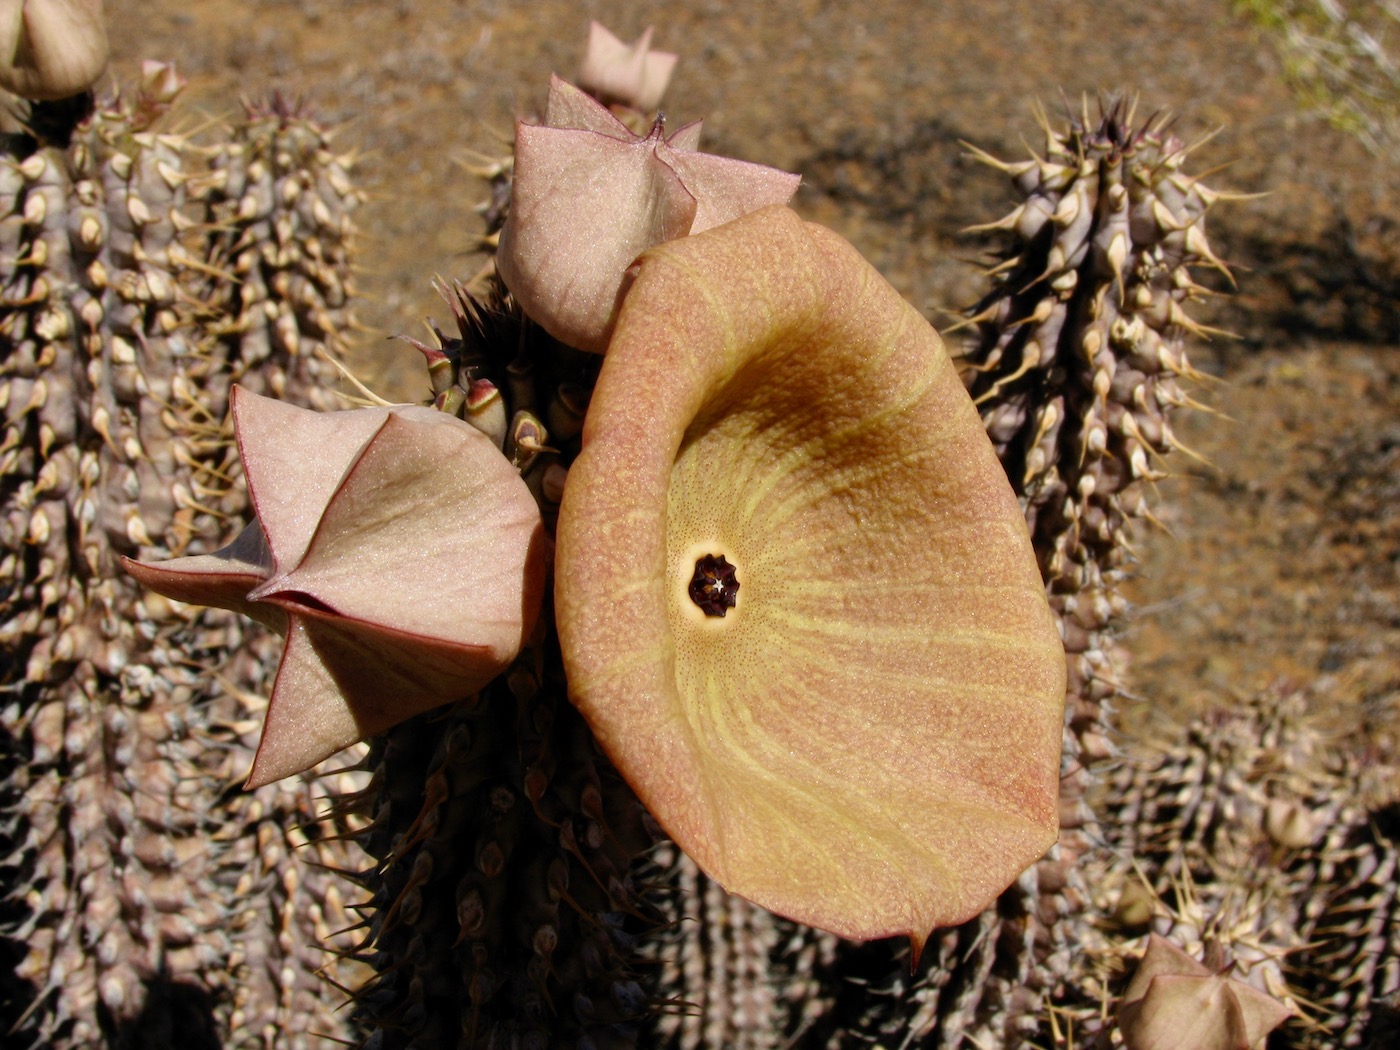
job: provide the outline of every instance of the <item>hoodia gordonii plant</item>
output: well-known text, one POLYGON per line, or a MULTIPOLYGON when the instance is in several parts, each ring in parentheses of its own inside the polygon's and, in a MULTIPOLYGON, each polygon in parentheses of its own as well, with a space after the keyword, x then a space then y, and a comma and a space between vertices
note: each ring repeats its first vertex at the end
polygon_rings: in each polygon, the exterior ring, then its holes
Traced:
POLYGON ((1104 803, 1099 815, 1106 848, 1085 858, 1083 880, 1089 889, 1088 922, 1081 923, 1075 971, 1057 1005, 1065 1021, 1082 1037, 1095 1030, 1119 988, 1118 976, 1144 948, 1149 933, 1166 939, 1194 959, 1205 961, 1280 1002, 1301 1021, 1285 975, 1287 958, 1302 948, 1297 906, 1313 887, 1295 879, 1294 858, 1317 842, 1324 827, 1339 816, 1346 775, 1335 748, 1303 716, 1305 700, 1301 695, 1267 693, 1231 709, 1224 706, 1195 721, 1163 748, 1131 750, 1102 787, 1104 803))
MULTIPOLYGON (((634 944, 657 920, 637 912, 644 906, 625 864, 644 841, 641 812, 560 692, 567 687, 588 715, 589 705, 614 703, 613 669, 655 667, 661 697, 638 693, 630 702, 664 704, 671 673, 678 689, 702 683, 728 703, 776 719, 770 732, 790 732, 743 669, 745 649, 768 661, 773 674, 802 679, 817 672, 810 636, 829 631, 828 648, 854 645, 857 638, 893 640, 880 664, 886 676, 866 695, 849 691, 850 716, 865 722, 860 706, 883 702, 886 688, 901 690, 901 715, 885 712, 896 735, 937 732, 960 711, 975 722, 978 664, 962 666, 969 653, 898 652, 914 637, 901 623, 889 623, 885 589, 945 578, 940 567, 910 568, 902 582, 869 569, 875 554, 841 540, 849 519, 821 486, 838 480, 843 497, 880 500, 886 513, 909 513, 919 523, 927 503, 888 498, 890 489, 866 484, 910 470, 903 482, 947 492, 954 486, 989 486, 981 499, 948 495, 941 503, 953 514, 985 512, 989 504, 1011 524, 1006 551, 990 550, 989 558, 1024 553, 1012 502, 997 502, 1004 483, 950 364, 915 339, 871 346, 856 317, 902 336, 917 316, 888 289, 847 278, 844 265, 855 253, 816 238, 789 211, 767 208, 716 230, 673 242, 678 255, 646 254, 609 346, 587 418, 604 434, 619 425, 612 413, 644 403, 624 384, 656 378, 658 366, 689 345, 723 371, 738 370, 767 390, 765 375, 774 368, 803 409, 788 419, 809 441, 834 424, 842 436, 828 455, 810 458, 774 449, 773 462, 807 462, 822 469, 775 471, 762 449, 732 435, 746 408, 727 403, 722 380, 713 386, 711 408, 720 418, 698 426, 707 450, 670 469, 665 495, 676 502, 669 514, 639 517, 635 547, 624 548, 635 564, 595 565, 591 560, 620 553, 593 532, 617 512, 590 509, 590 497, 615 507, 638 507, 639 495, 625 487, 615 465, 586 451, 571 468, 560 513, 556 590, 560 642, 527 646, 504 680, 445 715, 390 731, 377 766, 370 851, 386 859, 382 870, 369 874, 376 887, 369 956, 383 975, 363 996, 364 1009, 381 1023, 381 1045, 400 1045, 406 1031, 427 1040, 461 1035, 487 1045, 491 1032, 540 1042, 585 1038, 593 1045, 652 1045, 653 1037, 639 1034, 646 1015, 659 1009, 688 1010, 692 1004, 648 1002, 634 944), (892 408, 885 425, 921 427, 917 413, 964 413, 955 439, 964 441, 961 480, 905 463, 879 463, 873 448, 894 449, 887 431, 844 414, 863 409, 847 400, 835 403, 799 396, 800 377, 781 347, 809 362, 811 383, 820 383, 847 353, 870 369, 868 398, 892 408), (672 288, 673 276, 715 273, 762 284, 777 277, 792 299, 779 299, 773 309, 803 316, 817 304, 848 321, 831 321, 830 336, 785 314, 770 322, 761 311, 735 305, 732 318, 669 309, 670 303, 700 301, 699 288, 672 288), (705 645, 670 640, 667 611, 625 607, 601 614, 641 588, 626 573, 641 574, 678 618, 690 615, 681 600, 736 617, 733 636, 685 618, 672 630, 704 632, 705 645), (689 569, 653 575, 652 558, 640 554, 651 520, 678 531, 676 564, 690 557, 689 569), (853 581, 842 588, 853 600, 839 617, 821 617, 824 573, 843 570, 862 574, 869 608, 856 601, 863 587, 853 581), (808 258, 811 236, 819 259, 829 253, 841 262, 824 291, 812 281, 787 282, 783 260, 808 258), (697 535, 714 528, 727 551, 699 569, 690 551, 697 535), (935 393, 914 394, 907 405, 890 396, 891 383, 907 394, 910 370, 932 370, 935 393), (740 650, 702 675, 697 666, 727 642, 740 650), (700 326, 683 335, 664 326, 698 315, 700 326), (657 646, 649 658, 619 655, 619 647, 657 646), (782 564, 782 553, 804 558, 805 576, 782 564), (731 264, 740 257, 763 263, 746 275, 731 264), (784 528, 806 537, 805 544, 780 544, 784 528), (711 346, 712 332, 731 332, 732 345, 711 346), (616 494, 588 470, 618 477, 616 494), (840 552, 829 570, 820 560, 823 548, 840 552), (901 323, 887 329, 881 311, 894 310, 901 323), (608 633, 581 645, 576 631, 608 633), (727 508, 730 516, 709 521, 709 508, 727 508), (923 661, 939 661, 939 674, 928 674, 923 661), (583 580, 611 583, 599 594, 583 580), (754 523, 744 516, 761 511, 771 516, 754 523), (759 498, 771 485, 783 498, 759 498), (790 617, 795 639, 779 628, 790 617), (943 716, 924 720, 926 705, 943 716)), ((847 782, 803 786, 802 798, 775 805, 790 788, 778 774, 782 763, 765 766, 766 790, 746 785, 742 754, 730 757, 718 739, 701 753, 656 766, 657 782, 632 781, 654 810, 665 814, 681 784, 720 796, 688 814, 676 834, 702 836, 692 847, 705 861, 706 836, 729 838, 723 860, 754 881, 753 896, 790 895, 786 908, 853 932, 900 930, 909 917, 909 899, 917 891, 953 918, 978 910, 1024 853, 1000 840, 1024 835, 1019 819, 1008 830, 970 801, 919 805, 918 821, 938 821, 958 811, 961 820, 987 820, 977 876, 961 877, 941 857, 956 828, 928 834, 927 855, 903 863, 887 855, 901 840, 896 814, 847 818, 841 806, 862 804, 863 791, 847 782), (811 840, 792 830, 790 808, 832 822, 823 843, 838 842, 845 833, 858 840, 824 855, 872 866, 870 879, 844 884, 833 875, 809 881, 782 862, 782 851, 802 852, 811 840), (747 819, 773 822, 768 850, 750 858, 742 846, 747 819), (871 878, 890 880, 882 892, 867 894, 871 878), (717 812, 720 833, 702 823, 717 812), (737 764, 733 772, 718 768, 721 757, 737 764)), ((590 360, 548 342, 539 343, 541 369, 515 358, 497 380, 513 383, 513 390, 554 389, 549 401, 565 435, 558 454, 567 456, 577 440, 577 421, 570 435, 567 384, 588 378, 590 360)), ((496 384, 461 367, 474 328, 515 324, 503 313, 461 303, 462 336, 429 350, 442 403, 496 397, 496 384)), ((1035 678, 1029 698, 1051 698, 1023 735, 1051 751, 1058 743, 1059 647, 1048 631, 1041 634, 1045 681, 1035 678)), ((647 724, 630 717, 603 732, 610 758, 629 769, 640 757, 681 746, 664 738, 671 720, 661 715, 658 741, 646 742, 647 724)), ((1038 577, 986 589, 1009 604, 990 615, 1003 633, 1022 616, 1040 617, 1038 577)), ((982 774, 987 748, 976 742, 972 723, 960 739, 973 741, 942 759, 962 766, 956 789, 944 789, 936 768, 927 771, 926 792, 963 791, 982 774)), ((506 440, 529 475, 542 455, 543 430, 534 415, 518 409, 506 440)), ((982 541, 1004 527, 939 523, 944 538, 926 553, 941 567, 955 536, 982 541)), ((743 742, 745 718, 720 713, 693 731, 722 734, 731 750, 743 742)), ((960 584, 928 584, 927 603, 961 601, 960 584)), ((1047 790, 1055 782, 1043 749, 1027 763, 1039 768, 1047 790)), ((838 744, 841 762, 852 763, 855 722, 838 744)), ((759 294, 715 294, 715 303, 753 304, 759 294)), ((872 519, 870 533, 891 542, 898 526, 872 519)), ((750 434, 755 444, 793 440, 790 431, 750 434)), ((981 638, 983 630, 959 631, 952 650, 981 638)), ((641 442, 614 437, 611 448, 630 455, 641 442)), ((558 484, 542 476, 539 491, 552 504, 558 484)), ((941 937, 915 936, 917 950, 941 944, 941 937)), ((1014 770, 1003 785, 1028 782, 1029 770, 1014 770)), ((696 368, 675 368, 676 377, 695 377, 696 368)), ((922 763, 929 754, 922 748, 910 752, 922 763)), ((733 1025, 716 1012, 714 1026, 733 1025)))
MULTIPOLYGON (((1205 214, 1222 195, 1182 170, 1189 152, 1159 117, 1135 127, 1130 112, 1113 105, 1096 125, 1085 112, 1065 130, 1047 129, 1045 155, 1013 165, 980 155, 1010 176, 1027 199, 991 230, 1003 231, 1010 244, 992 273, 998 287, 970 312, 979 336, 965 357, 965 375, 1024 507, 1070 659, 1060 843, 1033 871, 1040 881, 1024 987, 1052 992, 1053 1008, 1089 1035, 1117 987, 1104 973, 1085 979, 1088 960, 1115 956, 1114 974, 1143 944, 1073 957, 1070 951, 1101 943, 1103 928, 1166 936, 1214 975, 1231 967, 1258 992, 1293 1005, 1295 1017, 1276 1038, 1284 1045, 1330 1045, 1340 1033, 1352 1045, 1367 1045, 1366 1005, 1394 995, 1393 948, 1381 930, 1395 907, 1383 874, 1395 864, 1383 806, 1360 806, 1355 784, 1366 762, 1358 752, 1342 753, 1301 714, 1306 702, 1296 694, 1265 694, 1236 712, 1217 712, 1188 730, 1189 742, 1156 763, 1122 762, 1109 785, 1098 785, 1096 768, 1113 752, 1110 703, 1120 687, 1112 662, 1113 636, 1126 611, 1118 587, 1131 567, 1130 526, 1151 516, 1149 497, 1165 456, 1179 449, 1167 416, 1192 402, 1179 385, 1194 375, 1185 357, 1186 338, 1207 333, 1185 310, 1207 292, 1190 273, 1201 266, 1230 277, 1205 236, 1205 214)), ((1138 1011, 1119 1011, 1121 1033, 1130 1046, 1171 1045, 1138 1011)), ((1255 998, 1270 1026, 1285 1014, 1255 998)))
MULTIPOLYGON (((889 1024, 927 1033, 941 1024, 956 1032, 979 1000, 980 978, 995 946, 972 927, 940 932, 923 946, 931 973, 958 967, 958 959, 972 959, 953 980, 941 1002, 935 993, 914 1005, 900 998, 899 978, 885 988, 890 972, 908 968, 908 954, 881 944, 863 950, 848 946, 847 958, 861 961, 838 968, 833 964, 839 939, 828 933, 795 924, 721 889, 681 851, 665 846, 646 877, 658 890, 651 897, 669 921, 640 944, 642 955, 662 965, 649 964, 658 1001, 672 1005, 654 1013, 646 1043, 671 1042, 686 1046, 779 1046, 804 1033, 815 1038, 813 1020, 819 1018, 828 1031, 839 1031, 843 1018, 881 1012, 889 1024), (870 973, 877 974, 882 987, 870 992, 870 973)), ((579 404, 588 384, 571 381, 561 402, 579 404)), ((510 275, 512 238, 502 237, 503 271, 510 275)), ((576 410, 564 413, 577 426, 576 410)))
POLYGON ((1192 272, 1204 266, 1232 280, 1205 235, 1206 212, 1222 195, 1185 170, 1190 151, 1161 114, 1135 124, 1134 107, 1119 100, 1094 121, 1086 108, 1059 129, 1043 118, 1045 153, 1011 164, 975 150, 976 156, 1008 174, 1024 200, 1005 218, 981 228, 1005 237, 999 261, 989 272, 995 288, 969 312, 975 336, 963 355, 964 376, 1023 507, 1070 662, 1061 786, 1062 835, 1055 851, 1033 871, 1037 884, 1026 906, 1033 952, 1024 983, 1043 992, 1067 972, 1073 952, 1073 923, 1063 921, 1080 908, 1085 894, 1075 872, 1096 838, 1096 818, 1085 798, 1097 764, 1112 754, 1111 704, 1121 687, 1113 659, 1114 635, 1127 609, 1119 588, 1130 568, 1132 523, 1152 519, 1149 499, 1164 457, 1182 449, 1167 420, 1175 409, 1193 404, 1181 383, 1195 375, 1186 358, 1187 339, 1212 334, 1188 315, 1186 307, 1209 293, 1192 272))
MULTIPOLYGON (((315 943, 347 924, 339 886, 310 861, 345 867, 351 847, 322 840, 314 798, 328 789, 311 778, 246 794, 236 790, 252 759, 249 741, 270 665, 262 632, 225 614, 185 609, 146 592, 119 572, 116 557, 195 552, 216 544, 247 506, 237 458, 222 416, 233 380, 272 386, 292 396, 324 384, 323 364, 284 344, 254 358, 216 322, 235 282, 215 245, 228 229, 222 207, 211 199, 207 149, 168 128, 164 112, 179 85, 169 67, 149 66, 137 97, 101 102, 60 147, 23 134, 6 139, 0 165, 4 316, 0 324, 0 398, 5 416, 0 469, 4 538, 0 577, 0 670, 4 684, 4 851, 5 1025, 18 1046, 171 1045, 201 1031, 232 1046, 312 1045, 313 1033, 344 1034, 336 993, 318 974, 326 959, 315 943)), ((352 190, 330 200, 327 207, 353 208, 352 190)), ((237 141, 257 132, 224 129, 237 141)))
MULTIPOLYGON (((316 119, 308 104, 273 93, 267 100, 244 102, 242 113, 210 141, 197 143, 204 278, 197 288, 193 322, 226 364, 220 377, 221 404, 227 407, 232 383, 321 409, 337 404, 335 359, 356 324, 350 310, 355 232, 353 214, 363 197, 353 180, 354 153, 334 148, 333 131, 316 119)), ((244 792, 235 787, 250 772, 258 742, 257 727, 273 690, 275 639, 259 630, 256 645, 239 647, 231 640, 225 679, 238 687, 220 694, 212 729, 237 741, 227 754, 215 833, 223 861, 232 952, 218 1019, 228 1045, 256 1046, 279 1042, 312 1047, 351 1032, 343 988, 359 980, 358 967, 334 962, 352 942, 343 932, 355 922, 344 898, 354 896, 333 872, 364 863, 342 817, 324 823, 327 797, 358 788, 366 778, 359 772, 302 775, 244 792)), ((239 506, 225 521, 225 532, 247 513, 248 497, 237 469, 239 506)), ((327 766, 333 771, 354 765, 344 758, 327 766)), ((213 421, 224 418, 201 398, 213 421)))
POLYGON ((1295 993, 1311 1005, 1319 1025, 1293 1037, 1296 1045, 1312 1050, 1335 1046, 1380 1050, 1393 1044, 1400 1030, 1400 805, 1393 797, 1381 804, 1350 806, 1305 859, 1304 877, 1312 876, 1311 892, 1304 898, 1300 935, 1307 947, 1286 959, 1285 972, 1295 993))
POLYGON ((1120 687, 1112 662, 1113 632, 1127 609, 1117 589, 1130 565, 1130 523, 1151 517, 1148 498, 1162 458, 1178 447, 1165 417, 1190 401, 1178 383, 1193 374, 1184 356, 1186 339, 1205 331, 1184 313, 1186 303, 1205 292, 1190 276, 1199 263, 1225 271, 1204 237, 1204 213, 1220 196, 1183 171, 1188 152, 1159 117, 1135 126, 1130 108, 1115 104, 1096 122, 1083 112, 1061 131, 1046 125, 1045 155, 1012 164, 976 154, 1009 175, 1025 200, 1008 216, 983 228, 1005 237, 989 294, 969 312, 974 336, 961 355, 964 378, 1021 503, 1070 662, 1060 797, 1059 843, 988 910, 968 924, 938 933, 912 977, 907 958, 881 941, 856 947, 780 920, 717 891, 682 858, 674 861, 684 921, 665 932, 664 978, 676 997, 715 1004, 717 1009, 662 1019, 664 1029, 683 1047, 782 1047, 798 1036, 819 1043, 942 1045, 964 1039, 991 1045, 1018 1045, 1042 1027, 1048 997, 1072 970, 1077 923, 1087 896, 1076 867, 1099 839, 1096 818, 1085 796, 1094 765, 1113 754, 1109 704, 1120 687))
MULTIPOLYGON (((403 723, 371 743, 369 786, 340 803, 366 824, 359 840, 375 864, 354 877, 368 892, 360 955, 377 973, 357 994, 356 1015, 372 1032, 371 1047, 423 1045, 635 1046, 639 1021, 651 1009, 633 946, 659 922, 630 873, 631 861, 652 842, 642 808, 600 752, 568 698, 556 635, 544 621, 527 638, 508 671, 467 700, 403 723)), ((496 441, 539 505, 540 516, 552 532, 568 461, 576 452, 598 358, 560 346, 527 321, 497 282, 479 302, 457 285, 441 286, 456 320, 451 336, 440 332, 437 346, 416 343, 425 354, 435 407, 472 423, 496 441)))
POLYGON ((698 152, 695 129, 636 135, 579 92, 555 81, 546 126, 518 129, 512 203, 500 245, 503 292, 480 304, 451 289, 458 333, 425 347, 437 412, 389 405, 314 424, 237 397, 235 415, 258 522, 216 555, 131 568, 165 592, 242 609, 285 632, 286 645, 259 755, 282 775, 361 734, 389 730, 374 746, 372 785, 342 805, 365 807, 371 853, 362 955, 380 974, 360 995, 372 1045, 646 1045, 640 1024, 659 1007, 640 987, 633 941, 651 920, 625 867, 646 829, 627 782, 661 825, 714 879, 787 914, 852 937, 908 936, 916 956, 936 930, 977 913, 1053 842, 1065 665, 1023 521, 973 407, 932 329, 839 238, 782 207, 793 177, 698 152), (538 499, 537 521, 557 525, 554 604, 537 622, 532 555, 496 547, 521 488, 538 499), (373 436, 322 462, 294 453, 325 429, 373 436), (511 597, 519 629, 500 647, 484 636, 505 620, 476 597, 511 597), (856 391, 832 389, 831 374, 854 375, 856 391))
MULTIPOLYGON (((317 355, 335 349, 354 325, 349 310, 354 229, 352 214, 362 197, 352 182, 353 154, 335 150, 332 131, 316 121, 307 103, 274 92, 265 102, 245 102, 243 118, 205 152, 209 171, 206 206, 210 224, 210 263, 225 272, 211 284, 204 304, 213 310, 203 327, 236 347, 235 355, 252 374, 237 381, 257 391, 283 398, 287 381, 277 362, 297 361, 309 377, 328 378, 332 371, 317 355)), ((318 410, 338 407, 331 383, 304 383, 304 394, 318 410)))

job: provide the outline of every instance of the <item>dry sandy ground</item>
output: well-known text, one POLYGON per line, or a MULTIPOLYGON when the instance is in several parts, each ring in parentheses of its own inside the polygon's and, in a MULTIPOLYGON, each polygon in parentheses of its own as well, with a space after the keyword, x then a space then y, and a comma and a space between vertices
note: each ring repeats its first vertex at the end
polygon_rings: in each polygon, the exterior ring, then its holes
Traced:
POLYGON ((1171 109, 1185 138, 1222 128, 1198 156, 1196 171, 1227 164, 1211 184, 1269 195, 1224 206, 1212 217, 1215 248, 1240 266, 1240 294, 1213 307, 1210 318, 1244 337, 1192 351, 1195 364, 1223 379, 1202 394, 1224 417, 1194 413, 1181 432, 1212 464, 1208 469, 1178 456, 1178 477, 1161 485, 1163 530, 1140 538, 1144 571, 1133 592, 1143 612, 1126 638, 1140 710, 1128 710, 1130 732, 1144 711, 1173 713, 1256 689, 1280 675, 1313 687, 1323 708, 1365 713, 1365 730, 1388 739, 1400 686, 1400 377, 1399 179, 1355 142, 1299 111, 1270 46, 1222 0, 1163 0, 1155 5, 1065 0, 897 0, 681 3, 321 0, 109 0, 118 76, 130 83, 142 57, 173 59, 190 79, 188 124, 275 89, 306 98, 326 121, 344 124, 338 142, 362 154, 358 173, 371 198, 361 213, 365 337, 356 358, 391 393, 420 396, 417 355, 382 341, 436 310, 430 276, 472 273, 483 187, 468 166, 504 151, 513 119, 539 107, 550 70, 573 74, 590 16, 630 38, 654 23, 659 45, 683 55, 666 107, 674 122, 705 117, 707 149, 802 172, 798 208, 844 233, 919 307, 935 319, 975 298, 979 286, 962 226, 996 217, 1012 199, 1001 176, 969 161, 959 139, 1011 156, 1038 137, 1031 104, 1124 89, 1140 93, 1143 110, 1171 109))

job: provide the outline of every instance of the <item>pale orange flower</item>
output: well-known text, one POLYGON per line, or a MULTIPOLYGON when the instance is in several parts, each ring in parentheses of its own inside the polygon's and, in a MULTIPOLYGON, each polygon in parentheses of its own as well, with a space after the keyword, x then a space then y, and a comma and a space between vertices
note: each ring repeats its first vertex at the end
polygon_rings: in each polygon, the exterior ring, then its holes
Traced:
POLYGON ((596 387, 559 516, 555 605, 571 695, 619 770, 676 842, 726 889, 794 919, 854 938, 908 935, 918 950, 933 927, 957 924, 977 914, 1055 842, 1066 662, 1020 509, 971 403, 936 333, 845 241, 779 206, 647 251, 622 308, 596 387))

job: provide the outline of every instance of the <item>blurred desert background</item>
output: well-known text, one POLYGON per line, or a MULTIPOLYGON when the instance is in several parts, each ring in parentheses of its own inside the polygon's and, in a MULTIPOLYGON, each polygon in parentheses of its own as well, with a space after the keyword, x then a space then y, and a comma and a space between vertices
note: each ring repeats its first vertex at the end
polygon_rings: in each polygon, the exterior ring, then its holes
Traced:
POLYGON ((655 45, 682 56, 664 107, 673 124, 704 117, 706 149, 802 173, 796 208, 846 235, 940 328, 979 294, 979 241, 958 231, 1006 212, 1013 198, 1004 176, 971 160, 961 141, 1012 159, 1042 138, 1032 108, 1125 91, 1139 96, 1139 114, 1169 109, 1188 142, 1219 130, 1192 160, 1213 187, 1263 195, 1218 206, 1209 219, 1212 246, 1235 267, 1239 293, 1210 303, 1203 319, 1236 335, 1190 346, 1191 363, 1211 377, 1194 392, 1215 411, 1183 413, 1178 434, 1201 458, 1175 457, 1158 512, 1162 527, 1138 534, 1137 614, 1123 639, 1133 697, 1122 722, 1131 736, 1278 682, 1309 690, 1316 708, 1390 746, 1400 688, 1400 185, 1393 162, 1303 105, 1272 37, 1225 0, 1168 0, 1152 5, 1099 2, 979 0, 673 4, 328 0, 115 1, 109 4, 116 80, 133 84, 142 58, 173 60, 189 82, 180 121, 190 131, 274 90, 305 100, 323 121, 340 126, 336 144, 359 155, 361 300, 354 366, 388 396, 415 400, 426 393, 417 354, 385 338, 445 313, 429 285, 434 274, 468 277, 481 266, 479 206, 489 189, 470 169, 506 154, 514 119, 539 112, 550 71, 572 76, 592 17, 629 39, 655 25, 655 45))

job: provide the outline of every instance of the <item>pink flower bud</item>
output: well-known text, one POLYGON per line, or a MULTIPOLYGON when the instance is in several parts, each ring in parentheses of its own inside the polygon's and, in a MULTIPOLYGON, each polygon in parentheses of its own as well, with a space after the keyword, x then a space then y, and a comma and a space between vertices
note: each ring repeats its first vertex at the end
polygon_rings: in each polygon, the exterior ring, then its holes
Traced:
POLYGON ((1153 934, 1119 1008, 1118 1020, 1127 1050, 1177 1050, 1186 1046, 1198 1050, 1249 1050, 1262 1044, 1266 1035, 1292 1015, 1289 1007, 1259 989, 1212 970, 1163 937, 1153 934))
POLYGON ((234 388, 234 423, 256 518, 234 542, 216 553, 151 564, 122 559, 127 570, 148 587, 177 600, 237 610, 276 629, 287 638, 249 786, 256 787, 310 767, 339 750, 415 715, 478 690, 511 663, 537 618, 544 584, 545 539, 536 503, 520 477, 487 435, 467 423, 432 409, 405 406, 319 414, 234 388))
POLYGON ((557 339, 579 349, 601 354, 606 348, 633 261, 650 246, 717 226, 763 206, 788 202, 796 190, 800 177, 768 167, 698 152, 699 123, 686 125, 668 136, 660 119, 647 136, 638 136, 583 91, 555 77, 551 85, 545 125, 517 124, 514 183, 509 217, 501 233, 497 261, 500 275, 527 315, 557 339))
POLYGON ((657 108, 668 84, 677 60, 676 54, 650 50, 653 28, 648 27, 634 44, 626 44, 595 20, 591 21, 587 49, 578 77, 578 85, 605 103, 616 103, 636 110, 650 112, 657 108))
POLYGON ((90 87, 105 70, 110 53, 101 0, 0 0, 0 88, 31 100, 58 99, 76 95, 90 87))

